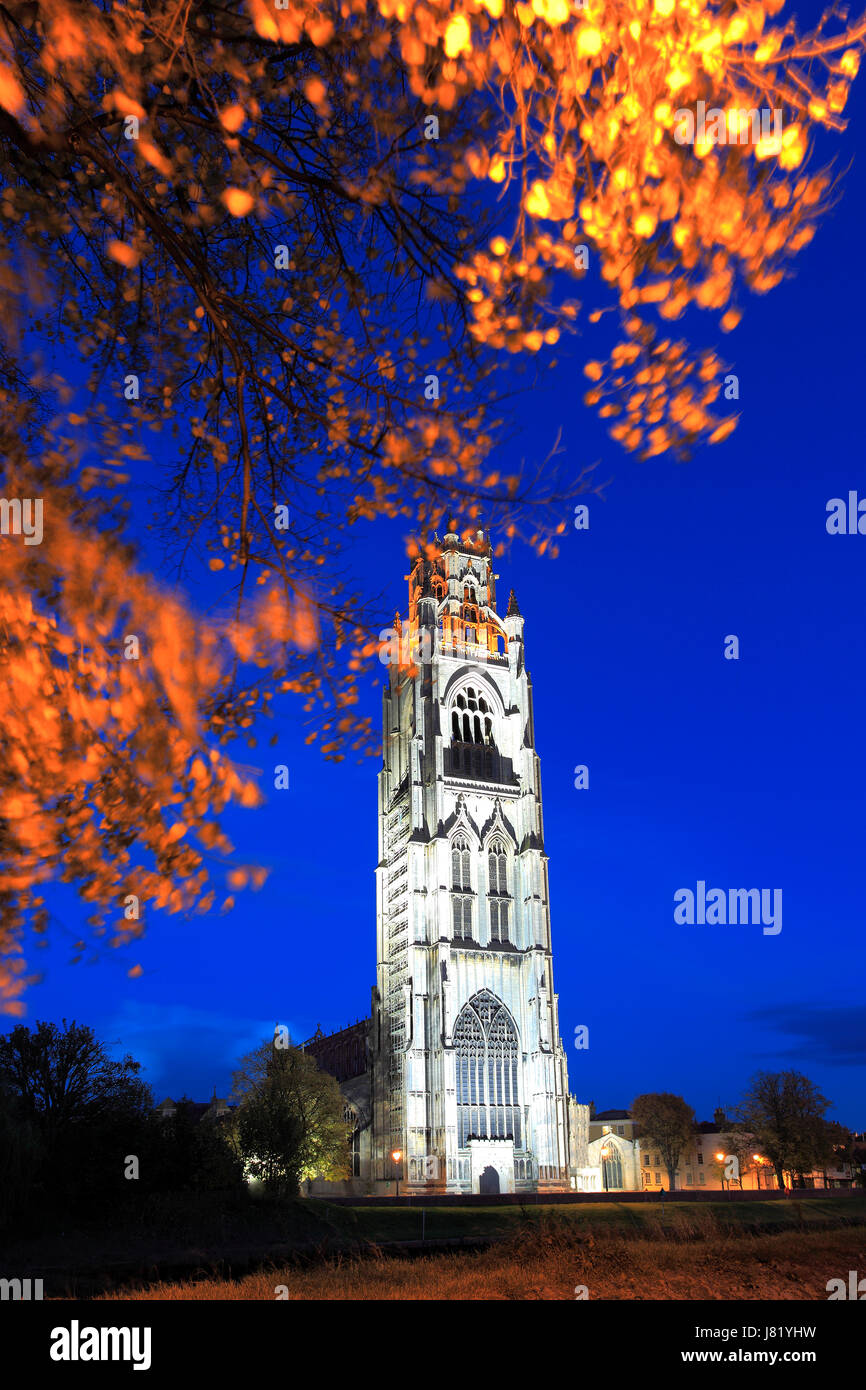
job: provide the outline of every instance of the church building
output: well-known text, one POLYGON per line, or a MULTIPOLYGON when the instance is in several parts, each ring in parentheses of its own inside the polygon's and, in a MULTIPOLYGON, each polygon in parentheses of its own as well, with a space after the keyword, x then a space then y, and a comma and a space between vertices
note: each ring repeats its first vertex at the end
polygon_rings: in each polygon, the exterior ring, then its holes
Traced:
MULTIPOLYGON (((500 616, 490 537, 480 530, 470 540, 450 532, 417 559, 409 576, 408 618, 398 622, 383 698, 383 759, 378 792, 377 977, 367 1035, 367 1067, 351 1085, 358 1163, 351 1191, 383 1192, 397 1176, 405 1193, 554 1192, 579 1189, 587 1160, 588 1108, 570 1098, 554 981, 548 879, 539 759, 535 746, 531 680, 526 665, 523 618, 513 591, 500 616)), ((318 1037, 305 1046, 318 1055, 331 1044, 318 1037)))

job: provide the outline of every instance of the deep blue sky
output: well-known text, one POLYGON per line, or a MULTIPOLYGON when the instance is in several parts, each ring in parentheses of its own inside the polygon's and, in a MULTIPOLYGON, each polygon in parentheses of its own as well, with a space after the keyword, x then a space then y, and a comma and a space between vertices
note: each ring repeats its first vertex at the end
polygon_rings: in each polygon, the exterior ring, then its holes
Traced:
MULTIPOLYGON (((544 457, 561 426, 569 470, 598 461, 606 500, 590 499, 590 530, 565 535, 559 559, 540 559, 519 545, 498 561, 500 605, 513 585, 525 617, 527 662, 533 678, 550 876, 555 980, 572 1092, 601 1108, 625 1106, 642 1090, 682 1093, 705 1119, 719 1102, 732 1106, 754 1070, 794 1067, 807 1073, 836 1104, 830 1115, 857 1129, 866 1127, 863 1081, 866 1061, 864 788, 866 784, 865 536, 827 536, 826 500, 866 488, 863 458, 864 142, 866 79, 854 85, 848 135, 826 144, 848 168, 842 197, 783 285, 766 297, 744 299, 744 322, 719 345, 740 379, 741 425, 731 438, 679 466, 666 457, 642 464, 622 454, 583 404, 579 348, 514 405, 516 430, 501 463, 544 457), (702 879, 710 886, 782 888, 783 931, 769 938, 756 926, 676 926, 673 893, 702 879), (740 661, 722 659, 727 633, 740 636, 740 661), (576 763, 589 764, 590 790, 572 787, 576 763), (577 1024, 590 1026, 590 1050, 574 1050, 577 1024)), ((240 862, 265 862, 273 871, 260 894, 241 894, 233 913, 185 920, 151 915, 146 939, 88 965, 67 963, 84 910, 64 895, 66 928, 36 960, 45 978, 27 994, 28 1019, 74 1017, 138 1058, 158 1095, 226 1093, 234 1060, 284 1022, 297 1040, 366 1014, 375 973, 376 760, 334 765, 305 745, 299 712, 290 706, 276 723, 281 744, 246 755, 269 775, 275 761, 290 765, 290 791, 270 791, 267 806, 226 818, 240 862), (125 975, 134 960, 145 968, 137 981, 125 975)), ((373 569, 391 611, 406 604, 404 535, 394 522, 357 530, 350 558, 373 569)), ((369 685, 366 708, 379 717, 379 689, 369 685)))

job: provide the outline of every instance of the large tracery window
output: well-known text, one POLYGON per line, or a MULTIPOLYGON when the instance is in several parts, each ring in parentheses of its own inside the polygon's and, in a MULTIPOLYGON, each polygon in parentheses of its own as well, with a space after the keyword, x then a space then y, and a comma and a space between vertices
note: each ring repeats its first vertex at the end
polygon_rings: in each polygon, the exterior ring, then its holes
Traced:
POLYGON ((452 843, 451 853, 452 865, 452 920, 453 936, 460 939, 472 939, 471 855, 469 843, 465 836, 459 836, 452 843))
POLYGON ((509 920, 508 857, 506 848, 499 840, 490 845, 488 852, 488 903, 491 941, 502 942, 509 940, 509 920))
POLYGON ((451 708, 451 745, 452 767, 455 771, 489 777, 493 775, 495 750, 493 732, 493 715, 487 699, 475 687, 469 686, 456 695, 451 708))
POLYGON ((519 1044, 516 1026, 507 1008, 489 991, 481 990, 461 1010, 454 1031, 457 1083, 458 1147, 465 1148, 470 1138, 511 1138, 516 1149, 521 1147, 521 1121, 518 1096, 518 1064, 519 1044))

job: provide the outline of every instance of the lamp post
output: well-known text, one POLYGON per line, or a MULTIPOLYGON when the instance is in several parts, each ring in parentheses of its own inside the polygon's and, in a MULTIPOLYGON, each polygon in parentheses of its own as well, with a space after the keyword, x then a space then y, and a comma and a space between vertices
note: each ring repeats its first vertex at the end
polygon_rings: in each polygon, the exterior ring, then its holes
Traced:
POLYGON ((399 1167, 402 1157, 402 1152, 399 1148, 392 1151, 391 1156, 397 1170, 395 1174, 396 1187, 395 1194, 395 1200, 399 1195, 399 1167))
MULTIPOLYGON (((725 1155, 722 1151, 715 1154, 716 1161, 721 1165, 725 1159, 725 1155)), ((720 1177, 723 1192, 725 1189, 725 1181, 724 1170, 723 1168, 720 1177)))

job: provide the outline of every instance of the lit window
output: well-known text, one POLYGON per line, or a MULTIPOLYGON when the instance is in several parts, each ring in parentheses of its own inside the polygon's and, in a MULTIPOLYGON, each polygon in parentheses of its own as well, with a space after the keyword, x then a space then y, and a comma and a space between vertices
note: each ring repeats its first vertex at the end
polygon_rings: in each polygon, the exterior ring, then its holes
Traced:
POLYGON ((463 939, 468 940, 472 939, 472 916, 471 899, 454 896, 452 900, 452 916, 453 936, 457 939, 463 939))
POLYGON ((618 1149, 609 1143, 601 1150, 602 1178, 603 1190, 621 1189, 623 1185, 621 1156, 618 1149))
POLYGON ((518 1099, 518 1066, 519 1050, 517 1029, 508 1010, 492 993, 483 989, 464 1006, 455 1025, 454 1040, 456 1055, 456 1088, 458 1127, 458 1147, 465 1148, 471 1138, 511 1138, 515 1148, 521 1148, 521 1120, 518 1099))
POLYGON ((471 856, 469 843, 465 836, 460 836, 452 842, 452 888, 456 890, 471 890, 471 856))
POLYGON ((488 881, 490 929, 491 941, 509 941, 508 866, 508 856, 505 846, 500 841, 496 841, 488 849, 488 881))
POLYGON ((504 845, 499 841, 490 846, 488 854, 488 875, 489 885, 488 890, 491 895, 508 896, 508 856, 504 845))
POLYGON ((452 869, 452 928, 454 939, 472 939, 471 858, 469 843, 465 836, 458 836, 452 843, 451 853, 452 869))
POLYGON ((508 902, 492 898, 489 905, 491 941, 502 942, 509 942, 509 933, 508 914, 509 906, 508 902))

